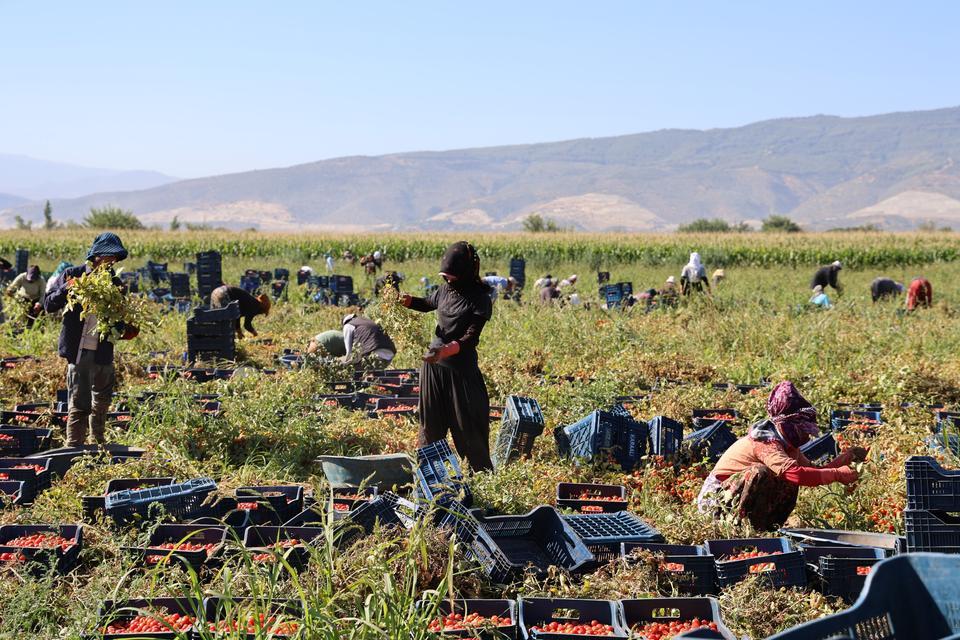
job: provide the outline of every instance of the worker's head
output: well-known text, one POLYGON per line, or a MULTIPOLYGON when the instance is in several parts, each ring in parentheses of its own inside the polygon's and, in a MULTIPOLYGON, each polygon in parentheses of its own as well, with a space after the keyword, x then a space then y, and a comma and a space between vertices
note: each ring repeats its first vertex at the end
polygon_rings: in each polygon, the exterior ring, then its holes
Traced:
POLYGON ((570 284, 574 284, 577 282, 578 276, 575 274, 568 276, 567 280, 570 284))
POLYGON ((269 315, 271 308, 272 304, 270 298, 267 294, 260 294, 255 298, 260 304, 262 311, 263 316, 269 315))
POLYGON ((31 282, 37 281, 40 277, 40 268, 36 265, 32 265, 27 269, 26 274, 26 281, 31 282))
POLYGON ((666 284, 671 285, 675 285, 675 277, 672 275, 666 279, 666 284))
POLYGON ((507 278, 507 285, 506 290, 508 291, 512 291, 516 288, 517 284, 518 284, 516 279, 511 276, 507 278))
POLYGON ((842 269, 842 263, 838 260, 836 261, 835 261, 831 264, 831 268, 838 271, 842 269))
POLYGON ((342 326, 345 326, 356 317, 356 314, 352 313, 344 316, 342 320, 342 326))
POLYGON ((767 401, 767 411, 769 418, 774 424, 782 437, 791 447, 799 447, 806 443, 812 437, 819 435, 819 430, 817 423, 816 409, 804 398, 790 381, 783 381, 774 388, 767 401))
POLYGON ((107 232, 99 235, 94 241, 87 255, 86 260, 92 263, 94 267, 98 267, 102 265, 111 265, 127 258, 128 254, 119 237, 115 233, 107 232))
POLYGON ((479 282, 480 262, 476 249, 466 241, 461 241, 448 246, 441 261, 440 274, 448 283, 455 288, 463 287, 475 282, 479 282))

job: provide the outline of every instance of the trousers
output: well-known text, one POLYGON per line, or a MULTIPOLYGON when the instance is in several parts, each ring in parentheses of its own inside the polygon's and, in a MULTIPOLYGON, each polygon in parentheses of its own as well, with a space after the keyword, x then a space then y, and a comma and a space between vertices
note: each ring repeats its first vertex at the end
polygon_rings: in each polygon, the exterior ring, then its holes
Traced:
POLYGON ((66 447, 75 447, 83 445, 90 430, 97 444, 105 444, 106 415, 111 404, 116 379, 114 364, 100 365, 95 363, 95 351, 82 349, 77 363, 68 365, 67 380, 69 395, 66 447))
POLYGON ((423 363, 420 376, 420 430, 418 436, 418 448, 443 439, 450 433, 459 456, 466 459, 474 471, 492 470, 489 441, 489 399, 483 376, 477 366, 456 367, 439 364, 423 363))

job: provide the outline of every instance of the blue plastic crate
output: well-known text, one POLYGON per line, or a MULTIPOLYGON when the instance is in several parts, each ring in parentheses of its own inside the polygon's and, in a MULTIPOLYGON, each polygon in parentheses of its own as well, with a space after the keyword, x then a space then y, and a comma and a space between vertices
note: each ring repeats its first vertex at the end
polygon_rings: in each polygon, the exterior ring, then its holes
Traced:
POLYGON ((908 509, 904 510, 903 514, 908 552, 960 553, 960 517, 957 513, 944 510, 908 509))
POLYGON ((519 288, 523 288, 525 285, 525 259, 515 257, 511 259, 509 269, 509 277, 513 277, 519 288))
POLYGON ((177 484, 132 490, 125 490, 106 494, 104 501, 105 510, 119 525, 148 518, 150 506, 156 504, 162 505, 168 514, 175 519, 182 520, 206 516, 205 500, 211 492, 216 491, 216 483, 210 478, 199 478, 177 484))
POLYGON ((632 542, 665 542, 663 536, 651 525, 644 521, 634 514, 626 511, 612 513, 582 514, 566 515, 562 516, 564 520, 586 544, 598 544, 632 542))
POLYGON ((839 448, 832 433, 827 433, 816 438, 803 445, 800 450, 808 460, 816 464, 825 459, 831 460, 839 454, 839 448))
POLYGON ((904 640, 938 639, 950 637, 960 632, 960 556, 953 555, 922 553, 894 557, 876 564, 867 579, 860 596, 851 608, 836 614, 803 624, 775 635, 767 640, 831 640, 844 637, 857 639, 904 640))
POLYGON ((618 463, 624 471, 629 471, 638 465, 645 454, 648 436, 648 428, 646 424, 621 415, 599 410, 590 414, 574 424, 557 428, 554 433, 560 455, 578 460, 593 460, 598 457, 618 463))
POLYGON ((613 513, 626 510, 628 505, 626 487, 622 485, 587 483, 557 483, 556 504, 558 508, 571 509, 581 513, 613 513), (589 497, 583 498, 584 493, 589 497))
POLYGON ((437 511, 437 522, 440 527, 455 533, 458 541, 463 547, 466 557, 478 563, 489 579, 495 583, 506 583, 514 573, 514 567, 490 535, 466 506, 454 499, 443 504, 437 511))
POLYGON ((211 323, 217 323, 225 321, 237 320, 240 316, 239 304, 234 300, 222 308, 216 309, 211 309, 208 307, 198 307, 194 309, 193 319, 196 324, 211 323))
POLYGON ((416 453, 417 467, 415 471, 416 485, 416 494, 421 500, 432 501, 452 498, 458 500, 468 507, 472 505, 473 495, 465 480, 458 459, 445 439, 419 448, 416 453))
POLYGON ((805 563, 815 571, 821 583, 821 589, 825 595, 842 598, 849 603, 854 601, 861 591, 867 576, 858 574, 858 569, 865 567, 870 568, 886 557, 884 550, 877 548, 825 546, 825 547, 805 546, 802 550, 805 563))
POLYGON ((501 421, 501 426, 497 438, 492 457, 492 461, 496 469, 500 469, 514 459, 528 457, 532 452, 535 439, 543 432, 545 422, 540 405, 535 399, 517 396, 509 396, 506 400, 501 421))
POLYGON ((678 455, 681 450, 684 426, 679 422, 664 416, 655 416, 649 421, 650 445, 650 454, 667 457, 678 455))
POLYGON ((720 420, 710 426, 700 429, 684 437, 683 443, 694 459, 706 458, 713 462, 717 461, 724 452, 737 441, 737 437, 732 431, 728 422, 720 420))
POLYGON ((882 416, 880 411, 866 410, 833 410, 831 413, 831 425, 834 430, 839 430, 852 423, 860 423, 864 422, 882 424, 882 416))

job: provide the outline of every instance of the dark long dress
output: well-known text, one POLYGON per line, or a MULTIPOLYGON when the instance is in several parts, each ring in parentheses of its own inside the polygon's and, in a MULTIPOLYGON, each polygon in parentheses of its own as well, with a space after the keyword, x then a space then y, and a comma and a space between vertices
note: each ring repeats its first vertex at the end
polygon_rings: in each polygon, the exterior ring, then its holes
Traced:
POLYGON ((478 366, 477 347, 483 326, 491 318, 492 306, 488 292, 483 286, 472 284, 460 291, 445 283, 426 298, 413 298, 409 308, 422 312, 437 311, 437 326, 431 348, 437 348, 454 341, 460 342, 460 353, 434 363, 422 363, 420 379, 420 428, 417 446, 423 446, 446 438, 448 431, 452 436, 455 448, 460 456, 467 459, 475 471, 492 469, 489 441, 489 399, 483 376, 478 366))

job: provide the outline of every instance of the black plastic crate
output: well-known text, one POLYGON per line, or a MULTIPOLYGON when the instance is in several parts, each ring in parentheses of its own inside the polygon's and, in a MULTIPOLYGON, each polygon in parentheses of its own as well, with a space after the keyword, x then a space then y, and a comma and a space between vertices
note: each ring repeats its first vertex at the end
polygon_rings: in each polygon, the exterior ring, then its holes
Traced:
POLYGON ((243 275, 240 280, 240 288, 252 295, 256 295, 258 293, 262 283, 261 278, 257 275, 243 275))
POLYGON ((651 525, 647 523, 634 514, 626 511, 621 511, 613 513, 564 515, 563 519, 577 534, 586 544, 594 544, 630 542, 664 542, 663 536, 651 525))
POLYGON ((231 320, 237 320, 240 316, 239 304, 235 301, 232 301, 224 307, 216 309, 212 309, 208 307, 198 307, 194 309, 194 314, 192 319, 196 324, 211 323, 216 323, 231 320))
POLYGON ((680 454, 684 427, 682 423, 664 416, 655 416, 648 422, 650 438, 650 454, 665 457, 672 457, 680 454))
POLYGON ((668 576, 669 581, 682 593, 689 595, 705 595, 717 593, 717 571, 714 556, 708 553, 705 548, 699 545, 676 545, 657 543, 635 542, 622 543, 622 555, 629 562, 634 551, 643 550, 664 556, 659 570, 668 576))
POLYGON ((825 595, 840 597, 850 604, 858 597, 872 566, 886 557, 884 550, 876 548, 850 547, 831 547, 804 547, 802 551, 806 564, 814 570, 821 582, 821 589, 825 595))
POLYGON ((621 626, 619 607, 618 602, 606 600, 527 598, 520 598, 518 612, 521 633, 525 639, 557 640, 571 638, 626 638, 629 632, 621 626), (579 624, 589 624, 594 620, 611 627, 613 632, 602 636, 549 633, 537 630, 552 622, 579 624))
MULTIPOLYGON (((479 640, 514 640, 517 636, 517 606, 515 601, 504 599, 443 599, 438 602, 436 608, 437 616, 429 625, 428 630, 437 633, 442 632, 442 637, 449 638, 467 638, 479 640), (450 629, 444 630, 442 626, 442 618, 452 613, 460 614, 465 617, 471 614, 476 614, 487 619, 496 616, 510 620, 511 624, 498 626, 494 629, 483 626, 470 629, 450 629)), ((421 605, 427 605, 427 601, 422 601, 421 605)))
POLYGON ((284 633, 283 625, 295 625, 297 629, 304 628, 302 606, 297 600, 278 600, 243 598, 229 598, 209 597, 204 600, 204 613, 205 637, 218 637, 214 631, 224 632, 237 626, 245 628, 248 620, 255 616, 262 614, 273 618, 272 626, 266 629, 262 628, 258 634, 248 634, 232 631, 225 636, 233 640, 260 640, 266 638, 275 639, 295 635, 295 628, 289 628, 290 633, 284 633), (216 629, 223 624, 226 628, 216 629))
POLYGON ((715 556, 719 586, 724 587, 737 583, 749 575, 761 575, 768 579, 773 587, 806 586, 806 573, 802 552, 791 550, 788 538, 750 538, 743 539, 708 540, 705 545, 706 551, 715 556), (752 548, 762 553, 771 554, 740 560, 725 560, 724 558, 735 555, 737 551, 752 548))
POLYGON ((960 517, 957 513, 941 510, 908 509, 903 512, 908 552, 960 553, 960 517))
POLYGON ((119 525, 148 518, 151 505, 162 505, 168 515, 177 520, 182 520, 206 516, 205 501, 210 493, 216 490, 216 483, 210 478, 199 478, 172 485, 132 490, 124 490, 106 494, 105 499, 105 510, 119 525))
POLYGON ((0 481, 0 510, 8 506, 18 505, 23 503, 23 481, 8 480, 6 481, 0 481))
POLYGON ((605 411, 597 410, 574 424, 557 428, 554 433, 559 453, 577 460, 591 460, 599 456, 619 464, 623 470, 628 471, 637 466, 645 454, 648 435, 647 425, 624 416, 605 411))
POLYGON ((67 573, 75 567, 83 544, 83 525, 63 524, 45 525, 0 525, 0 553, 9 553, 20 554, 25 562, 37 562, 44 565, 54 564, 56 572, 63 574, 67 573), (63 548, 59 546, 52 548, 33 548, 13 546, 10 543, 21 537, 35 535, 41 533, 48 533, 60 536, 72 542, 69 547, 63 548))
POLYGON ((436 521, 439 527, 454 533, 466 557, 478 563, 489 579, 495 583, 506 583, 514 574, 514 568, 510 561, 490 535, 466 506, 455 500, 450 500, 439 506, 436 515, 436 521))
POLYGON ((189 273, 168 273, 168 279, 170 287, 170 293, 175 298, 188 298, 191 294, 189 273))
POLYGON ((105 496, 110 493, 125 490, 148 487, 167 486, 174 484, 175 479, 171 477, 157 478, 121 478, 109 480, 103 494, 98 496, 82 496, 82 501, 84 520, 95 521, 98 511, 105 511, 105 496))
POLYGON ((171 561, 181 562, 196 570, 221 554, 226 543, 228 532, 226 527, 217 526, 182 524, 161 524, 151 532, 148 543, 143 547, 127 547, 123 550, 134 555, 143 566, 153 566, 159 563, 171 561), (165 544, 179 545, 184 543, 191 544, 211 545, 206 549, 193 550, 181 549, 164 549, 159 547, 165 544))
POLYGON ((16 249, 14 265, 16 272, 18 275, 26 272, 28 268, 29 258, 29 249, 16 249))
POLYGON ((556 507, 572 509, 581 513, 613 513, 626 510, 628 505, 626 487, 621 485, 578 483, 557 483, 556 507))
MULTIPOLYGON (((650 623, 690 622, 694 619, 708 623, 714 623, 717 628, 717 637, 726 640, 737 640, 736 636, 726 627, 722 620, 717 600, 713 598, 691 597, 687 598, 652 598, 620 600, 621 623, 624 629, 639 636, 639 629, 650 623)), ((710 629, 709 624, 704 624, 701 629, 710 629)))
POLYGON ((51 482, 50 459, 12 458, 0 458, 0 480, 9 480, 23 482, 21 500, 25 503, 33 502, 38 494, 50 487, 51 482))
POLYGON ((543 431, 545 422, 540 405, 535 399, 517 396, 507 396, 501 420, 501 425, 493 452, 492 459, 495 468, 500 469, 516 458, 525 458, 531 455, 535 440, 543 431))
POLYGON ((258 502, 262 502, 278 515, 278 524, 285 522, 304 509, 304 488, 300 485, 279 485, 277 486, 250 486, 237 488, 235 494, 238 499, 247 498, 255 498, 258 502))
POLYGON ((11 457, 22 457, 30 455, 42 450, 42 440, 49 442, 52 433, 51 429, 27 428, 0 426, 0 455, 11 457))
POLYGON ((332 493, 332 503, 334 511, 340 513, 345 513, 351 511, 365 502, 367 502, 378 495, 378 491, 377 487, 336 487, 331 489, 332 493))
POLYGON ((14 426, 23 426, 32 425, 40 421, 44 414, 50 414, 53 410, 52 405, 46 405, 46 409, 32 408, 32 405, 18 405, 12 410, 5 410, 0 413, 0 424, 14 426))
POLYGON ((328 394, 316 396, 316 399, 322 407, 326 407, 330 408, 337 407, 342 407, 352 409, 356 408, 356 403, 357 397, 353 394, 328 394))
POLYGON ((869 423, 882 423, 882 412, 878 409, 839 409, 832 410, 830 416, 831 420, 839 419, 850 420, 862 420, 869 423))
POLYGON ((99 608, 99 616, 96 630, 85 637, 98 640, 122 640, 130 638, 140 638, 154 640, 175 640, 179 638, 188 638, 203 616, 202 604, 200 600, 185 598, 154 598, 152 599, 132 599, 113 601, 104 601, 99 608), (191 617, 198 622, 188 631, 179 633, 171 631, 152 633, 106 633, 106 628, 111 625, 119 626, 128 623, 138 616, 164 616, 171 614, 191 617))
POLYGON ((701 409, 694 409, 692 412, 692 422, 697 429, 702 429, 712 425, 719 421, 726 422, 735 422, 739 420, 740 416, 737 410, 730 408, 705 408, 701 409))
POLYGON ((260 526, 251 526, 246 528, 242 542, 244 549, 255 554, 271 554, 273 563, 279 560, 278 556, 283 556, 288 564, 295 568, 301 568, 306 565, 309 558, 309 552, 308 545, 313 546, 325 536, 325 529, 320 527, 260 526))
POLYGON ((815 464, 831 460, 839 454, 839 448, 834 437, 833 433, 827 433, 816 438, 803 445, 800 450, 806 458, 815 464))
POLYGON ((236 331, 236 320, 229 319, 214 321, 198 321, 194 318, 189 318, 186 323, 187 327, 187 334, 188 338, 192 336, 233 336, 236 331))
POLYGON ((417 466, 415 470, 416 494, 420 499, 427 501, 436 501, 451 498, 459 500, 467 507, 471 507, 473 496, 470 487, 466 484, 459 461, 446 440, 441 440, 417 449, 416 456, 417 466))
POLYGON ((948 470, 943 468, 934 458, 925 456, 912 456, 905 462, 905 471, 907 487, 907 509, 935 509, 949 511, 960 511, 960 470, 948 470))
POLYGON ((350 295, 354 293, 353 286, 353 279, 351 276, 341 275, 333 275, 329 277, 328 285, 332 292, 338 295, 350 295))
POLYGON ((540 576, 544 576, 552 565, 575 573, 589 567, 595 559, 578 535, 553 507, 541 506, 524 515, 478 517, 479 522, 505 557, 514 575, 520 575, 528 565, 540 576))
POLYGON ((737 437, 731 429, 727 421, 716 421, 712 425, 696 431, 684 437, 683 445, 689 452, 692 459, 697 460, 705 458, 715 463, 725 451, 737 441, 737 437))
POLYGON ((513 277, 519 288, 523 288, 525 285, 525 259, 516 257, 511 259, 509 267, 509 277, 513 277))
POLYGON ((391 492, 386 492, 369 501, 362 503, 350 512, 347 518, 339 524, 335 535, 338 547, 343 548, 363 536, 372 534, 378 526, 408 529, 412 527, 418 514, 417 506, 391 492))
POLYGON ((285 268, 275 268, 273 271, 273 276, 274 280, 288 281, 290 277, 290 273, 289 269, 285 268))
POLYGON ((419 411, 419 397, 398 397, 396 398, 372 398, 369 414, 373 417, 377 417, 385 415, 417 415, 419 411))

